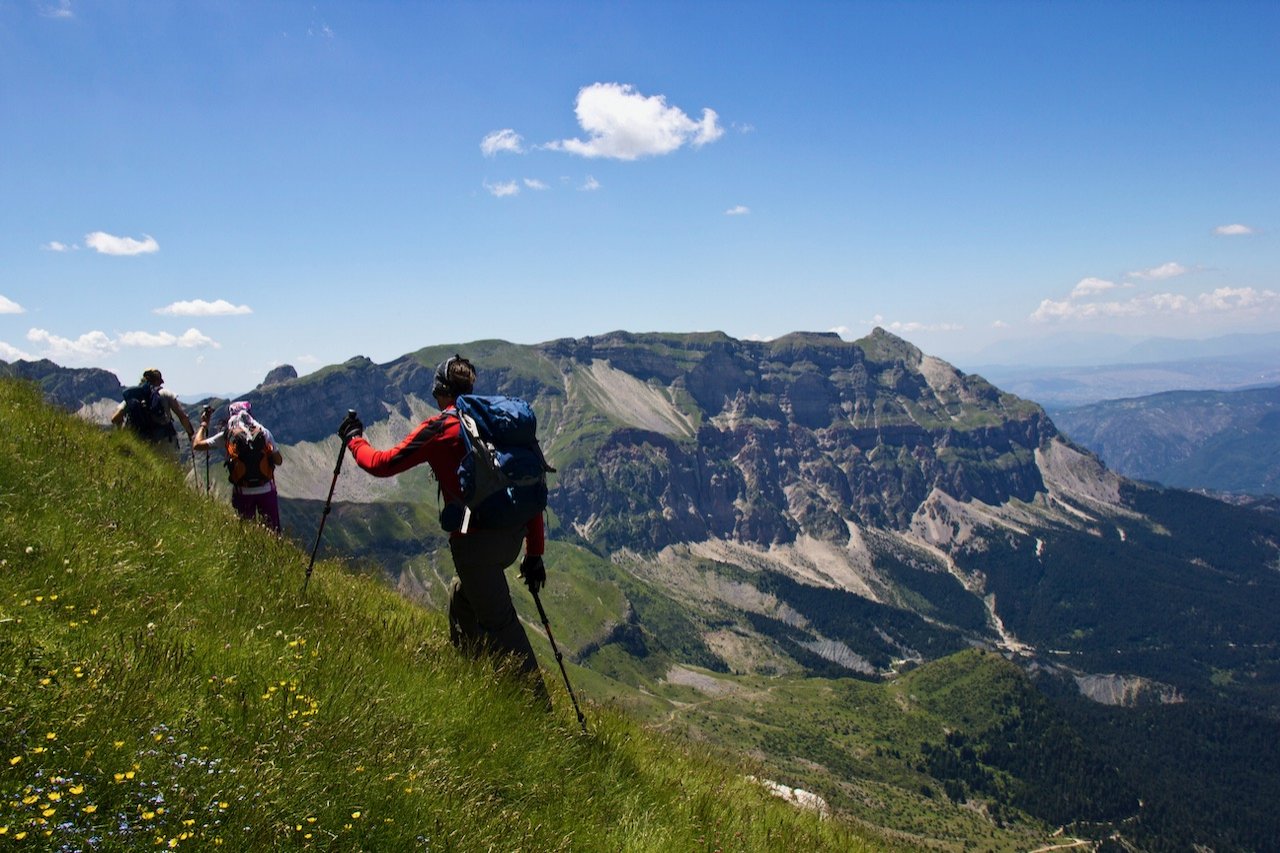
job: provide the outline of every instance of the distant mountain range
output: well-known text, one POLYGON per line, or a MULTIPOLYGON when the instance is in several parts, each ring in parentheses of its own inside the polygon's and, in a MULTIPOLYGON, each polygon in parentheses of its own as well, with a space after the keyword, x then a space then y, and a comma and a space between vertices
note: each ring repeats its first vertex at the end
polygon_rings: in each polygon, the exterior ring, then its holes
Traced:
POLYGON ((1174 390, 1232 390, 1280 383, 1280 334, 1228 335, 1204 340, 1127 338, 1120 336, 1052 336, 1032 342, 1011 342, 989 348, 963 361, 964 370, 980 374, 1004 390, 1038 402, 1051 412, 1105 400, 1134 397, 1174 390))
POLYGON ((1280 494, 1280 386, 1236 391, 1180 391, 1104 402, 1055 412, 1054 422, 1075 441, 1101 456, 1110 468, 1128 477, 1184 488, 1260 496, 1280 494))

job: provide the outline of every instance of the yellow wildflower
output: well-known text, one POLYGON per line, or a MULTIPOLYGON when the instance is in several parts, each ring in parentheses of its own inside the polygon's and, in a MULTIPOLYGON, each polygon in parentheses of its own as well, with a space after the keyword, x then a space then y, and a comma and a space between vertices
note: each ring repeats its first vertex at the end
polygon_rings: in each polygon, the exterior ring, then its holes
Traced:
POLYGON ((78 795, 83 793, 84 789, 83 785, 74 785, 68 789, 70 794, 74 795, 78 795))
POLYGON ((97 805, 93 804, 90 804, 85 806, 82 810, 85 814, 93 814, 97 809, 97 805))
POLYGON ((19 764, 23 760, 23 756, 14 756, 9 759, 9 763, 11 766, 19 764))

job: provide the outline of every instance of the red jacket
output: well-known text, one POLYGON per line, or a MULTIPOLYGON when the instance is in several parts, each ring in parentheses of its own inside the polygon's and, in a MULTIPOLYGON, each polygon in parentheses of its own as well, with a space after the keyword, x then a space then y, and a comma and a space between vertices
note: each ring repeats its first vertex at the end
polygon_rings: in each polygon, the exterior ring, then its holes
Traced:
MULTIPOLYGON (((396 446, 388 450, 376 450, 362 435, 352 438, 348 446, 357 464, 372 475, 380 477, 393 476, 425 462, 431 467, 443 495, 448 502, 461 503, 462 499, 457 470, 465 452, 456 410, 451 407, 421 423, 396 446)), ((528 523, 526 534, 526 554, 533 556, 543 554, 545 543, 544 517, 540 514, 528 523)), ((456 532, 452 536, 464 535, 456 532)))

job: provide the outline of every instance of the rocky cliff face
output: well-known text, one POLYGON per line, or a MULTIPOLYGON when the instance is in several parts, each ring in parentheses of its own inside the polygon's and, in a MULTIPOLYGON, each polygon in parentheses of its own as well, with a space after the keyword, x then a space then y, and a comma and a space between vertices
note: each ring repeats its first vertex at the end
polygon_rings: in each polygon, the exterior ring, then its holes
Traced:
MULTIPOLYGON (((864 340, 848 344, 834 335, 801 334, 762 344, 715 337, 678 350, 672 337, 617 335, 547 349, 567 375, 579 376, 602 362, 665 396, 672 411, 666 421, 699 423, 690 435, 621 423, 557 480, 552 498, 557 513, 587 539, 606 548, 652 548, 715 537, 768 546, 793 542, 799 536, 846 542, 850 523, 905 529, 930 492, 938 488, 960 500, 977 499, 996 505, 1014 497, 1029 501, 1044 488, 1034 451, 1056 433, 1040 408, 1002 393, 978 377, 965 376, 880 329, 864 340)), ((571 421, 588 407, 571 390, 564 417, 571 421)))
POLYGON ((105 370, 94 368, 79 369, 62 367, 48 360, 32 361, 21 360, 8 364, 0 361, 0 374, 34 382, 39 385, 46 399, 62 408, 73 412, 104 399, 119 403, 123 388, 115 374, 105 370))

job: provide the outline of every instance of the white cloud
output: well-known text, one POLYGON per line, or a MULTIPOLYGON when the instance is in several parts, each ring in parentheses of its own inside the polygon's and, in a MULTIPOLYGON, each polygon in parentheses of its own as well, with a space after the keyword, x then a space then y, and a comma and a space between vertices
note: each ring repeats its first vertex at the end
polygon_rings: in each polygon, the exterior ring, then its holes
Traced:
POLYGON ((1280 293, 1252 288, 1224 288, 1192 296, 1169 293, 1141 294, 1126 300, 1098 302, 1073 302, 1045 299, 1029 317, 1035 322, 1074 321, 1107 318, 1129 318, 1159 315, 1193 315, 1239 313, 1260 313, 1280 309, 1280 293))
POLYGON ((490 194, 496 197, 516 196, 520 191, 520 185, 515 181, 511 181, 493 184, 486 181, 483 185, 490 194))
POLYGON ((333 31, 328 24, 323 22, 318 24, 314 23, 307 28, 307 37, 330 39, 334 37, 333 31))
POLYGON ((25 313, 25 309, 20 305, 4 296, 0 294, 0 314, 18 314, 25 313))
POLYGON ((53 334, 44 329, 32 328, 27 333, 27 340, 41 346, 46 356, 56 361, 85 359, 117 352, 118 346, 103 332, 94 330, 74 339, 64 338, 53 334))
POLYGON ((1003 329, 1010 328, 1010 324, 1002 320, 996 319, 991 324, 991 328, 998 329, 1003 329))
POLYGON ((888 324, 887 329, 894 332, 909 333, 919 332, 958 331, 963 330, 963 325, 948 323, 929 324, 915 321, 902 322, 896 321, 888 324))
POLYGON ((1071 293, 1070 298, 1076 299, 1110 290, 1120 286, 1113 282, 1093 277, 1087 277, 1076 284, 1071 293))
POLYGON ((18 360, 32 361, 37 359, 33 356, 3 341, 0 341, 0 360, 11 362, 18 360))
POLYGON ((42 249, 59 253, 73 250, 78 247, 73 246, 69 246, 59 241, 51 241, 41 246, 42 249))
POLYGON ((1172 261, 1156 267, 1129 273, 1130 277, 1146 280, 1161 280, 1181 276, 1187 272, 1187 268, 1178 263, 1172 261))
POLYGON ((144 239, 140 241, 127 237, 119 237, 99 231, 86 235, 85 244, 102 254, 121 256, 127 256, 157 252, 159 248, 158 242, 152 237, 144 234, 144 239))
POLYGON ((179 337, 167 332, 154 333, 138 331, 121 333, 118 340, 119 345, 128 347, 149 348, 163 348, 167 347, 194 348, 210 346, 214 348, 220 348, 220 344, 200 332, 194 328, 190 328, 179 337))
POLYGON ((39 328, 31 328, 27 334, 27 340, 41 348, 41 356, 62 363, 93 360, 117 352, 126 347, 147 348, 177 347, 182 348, 198 348, 205 347, 220 348, 220 344, 193 328, 177 336, 170 333, 130 332, 122 333, 115 340, 100 330, 90 331, 74 339, 58 336, 39 328))
POLYGON ((1249 226, 1237 223, 1217 226, 1213 230, 1214 234, 1220 236, 1246 236, 1256 234, 1255 229, 1249 226))
POLYGON ((510 128, 489 133, 481 140, 480 147, 485 157, 492 157, 501 152, 518 154, 523 153, 523 137, 510 128))
POLYGON ((71 0, 58 0, 58 2, 46 4, 41 7, 41 14, 46 17, 61 19, 70 19, 76 17, 72 8, 71 0))
POLYGON ((530 178, 526 178, 522 180, 526 188, 534 190, 545 190, 549 188, 547 184, 540 180, 530 178))
POLYGON ((643 157, 668 154, 687 144, 698 147, 719 139, 724 132, 718 123, 718 115, 712 109, 704 109, 700 121, 695 121, 678 108, 668 106, 663 95, 643 96, 630 85, 614 83, 597 83, 579 90, 575 110, 579 124, 587 134, 586 141, 576 138, 550 142, 544 147, 590 158, 606 158, 630 161, 643 157))
POLYGON ((595 191, 601 189, 601 185, 593 176, 588 176, 580 188, 581 191, 595 191))
POLYGON ((225 300, 219 299, 212 302, 198 299, 189 301, 179 301, 161 308, 155 309, 153 313, 174 316, 222 316, 252 314, 252 310, 248 305, 242 305, 236 306, 225 300))
POLYGON ((744 205, 737 205, 725 211, 725 215, 730 216, 738 216, 750 214, 750 208, 744 205))

